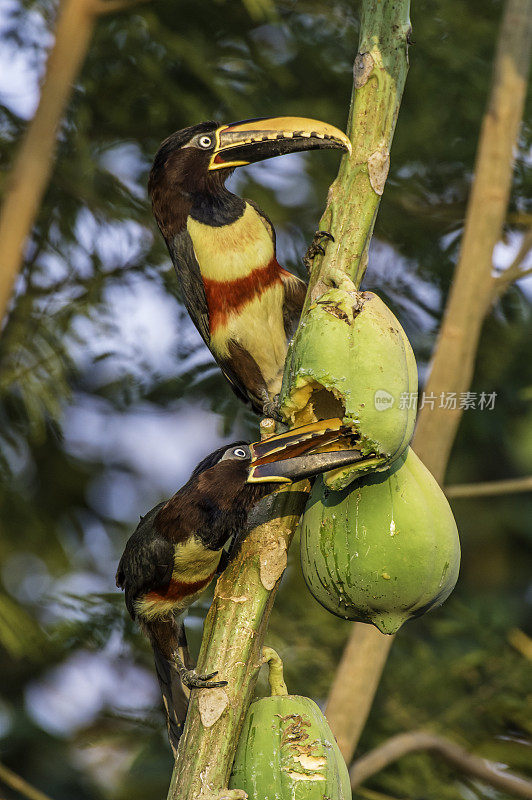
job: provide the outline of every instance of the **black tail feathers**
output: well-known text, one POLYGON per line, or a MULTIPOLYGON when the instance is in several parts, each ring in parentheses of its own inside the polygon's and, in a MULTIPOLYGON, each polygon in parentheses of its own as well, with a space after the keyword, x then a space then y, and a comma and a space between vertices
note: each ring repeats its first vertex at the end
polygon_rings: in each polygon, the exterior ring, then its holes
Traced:
POLYGON ((158 648, 154 646, 154 658, 157 676, 161 690, 166 717, 169 741, 175 757, 177 751, 178 743, 184 726, 188 705, 188 693, 182 685, 177 671, 173 663, 168 661, 158 648))
POLYGON ((174 653, 179 656, 187 668, 191 666, 184 626, 172 618, 163 626, 161 622, 145 624, 143 626, 151 641, 154 657, 156 672, 161 691, 166 716, 169 741, 175 757, 177 751, 178 743, 183 729, 188 707, 189 689, 182 685, 179 674, 173 660, 174 653))

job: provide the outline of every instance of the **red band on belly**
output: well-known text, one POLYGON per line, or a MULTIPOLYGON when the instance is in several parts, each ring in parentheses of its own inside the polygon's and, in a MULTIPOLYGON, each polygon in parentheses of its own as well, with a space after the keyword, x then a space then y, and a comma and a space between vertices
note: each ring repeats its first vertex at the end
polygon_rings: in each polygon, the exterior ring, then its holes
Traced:
POLYGON ((219 325, 225 324, 229 315, 238 311, 245 305, 256 297, 261 295, 264 291, 277 283, 281 282, 280 272, 282 268, 273 257, 266 266, 252 270, 247 276, 233 280, 221 281, 203 278, 203 282, 205 290, 209 315, 210 330, 212 334, 219 325))
POLYGON ((143 599, 146 601, 158 602, 159 601, 173 601, 178 602, 204 589, 212 580, 216 572, 216 570, 206 578, 193 582, 185 582, 172 579, 165 591, 158 591, 154 590, 146 594, 143 599))

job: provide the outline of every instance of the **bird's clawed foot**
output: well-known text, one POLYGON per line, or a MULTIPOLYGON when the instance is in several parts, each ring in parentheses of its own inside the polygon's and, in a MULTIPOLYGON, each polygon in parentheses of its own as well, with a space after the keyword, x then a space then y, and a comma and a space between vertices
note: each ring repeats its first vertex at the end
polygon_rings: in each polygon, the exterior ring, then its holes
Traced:
POLYGON ((177 664, 182 683, 191 689, 221 688, 227 685, 228 681, 211 681, 218 673, 218 671, 202 675, 197 674, 194 670, 180 669, 177 664))
POLYGON ((264 416, 273 419, 277 422, 284 422, 283 418, 280 413, 279 408, 279 395, 277 395, 271 400, 267 394, 263 401, 262 411, 264 416))
POLYGON ((334 242, 334 238, 330 232, 318 230, 314 235, 314 237, 303 259, 303 263, 310 274, 313 260, 317 254, 325 255, 325 250, 324 246, 330 241, 334 242))

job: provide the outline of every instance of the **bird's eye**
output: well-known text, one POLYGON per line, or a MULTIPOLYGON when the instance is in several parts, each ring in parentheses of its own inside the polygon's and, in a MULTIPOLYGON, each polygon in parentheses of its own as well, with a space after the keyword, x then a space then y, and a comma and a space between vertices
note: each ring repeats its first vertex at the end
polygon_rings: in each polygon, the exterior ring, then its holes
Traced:
POLYGON ((247 455, 246 451, 242 448, 235 448, 233 451, 233 455, 234 455, 239 458, 245 458, 248 456, 247 455))
POLYGON ((212 138, 209 136, 201 136, 198 141, 200 147, 207 149, 207 148, 211 147, 212 143, 212 138))

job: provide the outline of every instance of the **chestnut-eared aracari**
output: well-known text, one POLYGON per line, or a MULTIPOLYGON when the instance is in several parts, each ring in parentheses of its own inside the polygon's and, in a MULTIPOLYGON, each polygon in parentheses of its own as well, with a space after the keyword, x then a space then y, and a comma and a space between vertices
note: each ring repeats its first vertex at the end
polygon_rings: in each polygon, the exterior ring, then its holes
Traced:
POLYGON ((304 426, 253 444, 240 441, 214 451, 198 464, 187 483, 167 501, 159 504, 146 514, 127 543, 116 573, 116 585, 125 591, 125 603, 132 618, 136 619, 152 645, 166 713, 170 743, 175 752, 185 717, 190 689, 223 686, 227 682, 211 680, 218 674, 198 675, 191 667, 182 620, 187 609, 210 583, 219 569, 225 545, 232 537, 233 545, 245 535, 248 512, 256 503, 281 485, 354 462, 360 458, 360 451, 355 448, 351 432, 339 419, 331 419, 304 426))
POLYGON ((165 240, 179 280, 185 305, 195 325, 238 396, 250 402, 257 413, 272 414, 274 407, 272 400, 279 393, 288 340, 297 326, 306 293, 305 283, 279 265, 276 259, 275 231, 269 218, 251 201, 236 196, 225 187, 225 182, 236 167, 288 153, 308 150, 332 148, 350 150, 351 146, 346 135, 331 125, 310 118, 280 117, 249 120, 223 125, 213 122, 204 122, 175 132, 162 143, 156 154, 149 178, 149 189, 154 215, 165 240))

